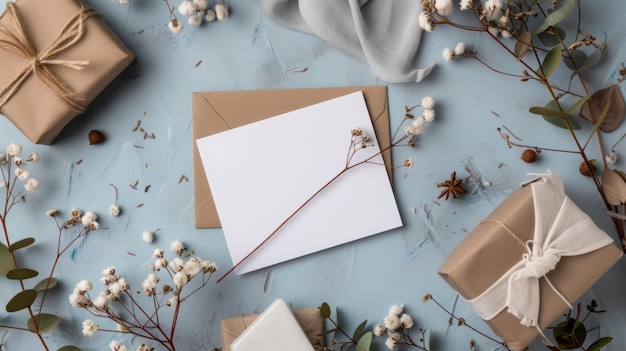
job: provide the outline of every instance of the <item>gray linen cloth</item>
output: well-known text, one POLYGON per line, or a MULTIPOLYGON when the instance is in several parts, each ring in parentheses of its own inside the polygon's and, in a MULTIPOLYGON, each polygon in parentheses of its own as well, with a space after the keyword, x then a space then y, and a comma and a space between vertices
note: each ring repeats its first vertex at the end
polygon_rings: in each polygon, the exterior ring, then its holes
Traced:
POLYGON ((319 37, 357 61, 369 66, 374 74, 381 79, 388 82, 419 82, 428 75, 433 68, 434 63, 420 69, 413 67, 421 36, 421 29, 418 24, 418 17, 421 11, 420 1, 414 0, 259 0, 260 9, 270 18, 283 26, 319 37))

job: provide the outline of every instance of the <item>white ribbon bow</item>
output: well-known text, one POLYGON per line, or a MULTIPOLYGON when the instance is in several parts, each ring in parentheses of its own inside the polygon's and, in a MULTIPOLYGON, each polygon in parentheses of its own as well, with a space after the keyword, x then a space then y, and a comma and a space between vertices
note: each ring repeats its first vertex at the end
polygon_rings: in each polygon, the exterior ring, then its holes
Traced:
POLYGON ((561 178, 555 174, 550 172, 542 176, 543 180, 531 184, 533 196, 535 221, 534 238, 526 243, 527 251, 516 264, 490 287, 477 297, 469 301, 472 306, 483 319, 490 320, 505 309, 517 317, 524 326, 536 327, 541 332, 538 322, 540 307, 540 294, 539 279, 544 277, 554 291, 571 309, 571 304, 549 281, 545 275, 556 267, 562 256, 576 256, 597 250, 612 243, 612 239, 603 231, 596 226, 588 215, 581 210, 566 196, 561 178))

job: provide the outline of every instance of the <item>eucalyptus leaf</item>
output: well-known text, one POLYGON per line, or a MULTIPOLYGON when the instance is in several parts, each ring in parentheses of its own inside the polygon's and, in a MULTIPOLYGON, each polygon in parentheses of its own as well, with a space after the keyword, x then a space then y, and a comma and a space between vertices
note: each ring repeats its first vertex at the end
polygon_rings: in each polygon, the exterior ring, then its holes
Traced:
POLYGON ((5 245, 0 243, 0 275, 4 275, 10 270, 14 268, 12 259, 11 254, 9 250, 5 245))
POLYGON ((68 346, 64 346, 58 349, 57 351, 83 351, 79 347, 71 345, 66 345, 68 346))
POLYGON ((603 347, 608 345, 613 339, 612 337, 602 337, 591 344, 587 349, 587 351, 597 351, 601 349, 603 347))
POLYGON ((564 60, 565 65, 570 69, 570 70, 575 71, 579 70, 587 59, 588 57, 586 53, 580 49, 575 49, 570 52, 571 58, 572 59, 568 59, 564 60))
POLYGON ((571 114, 580 109, 583 105, 590 97, 589 95, 583 97, 578 100, 564 112, 567 114, 571 114))
POLYGON ((544 76, 544 78, 548 78, 556 69, 562 60, 562 49, 559 45, 550 50, 544 59, 542 63, 542 67, 544 76))
POLYGON ((356 346, 356 351, 370 351, 371 343, 372 343, 373 333, 370 331, 366 333, 358 340, 358 342, 356 346))
POLYGON ((9 250, 10 252, 14 252, 19 249, 29 246, 35 242, 35 239, 30 237, 18 241, 10 245, 9 250))
POLYGON ((367 323, 367 320, 365 320, 358 325, 353 334, 352 340, 359 340, 362 335, 367 323))
POLYGON ((534 106, 529 109, 531 113, 544 116, 557 117, 563 119, 561 118, 565 118, 568 116, 566 113, 556 110, 550 108, 534 106))
POLYGON ((37 283, 33 288, 33 289, 39 292, 50 289, 56 286, 58 282, 59 281, 55 278, 46 278, 37 283))
POLYGON ((538 37, 543 44, 549 47, 553 47, 560 44, 561 41, 565 39, 566 35, 565 30, 557 26, 553 26, 551 30, 547 30, 542 32, 538 34, 538 37))
POLYGON ((531 33, 529 32, 522 32, 517 39, 514 49, 514 52, 518 60, 520 60, 524 57, 528 50, 531 43, 531 33))
POLYGON ((331 310, 329 304, 325 302, 324 301, 320 307, 319 307, 322 318, 326 319, 330 318, 331 314, 331 310))
POLYGON ((23 280, 32 278, 37 277, 39 273, 37 271, 27 268, 16 268, 11 270, 6 273, 6 277, 7 279, 16 280, 23 280))
POLYGON ((567 320, 557 324, 553 331, 553 334, 560 350, 569 350, 579 348, 583 345, 587 335, 587 330, 585 326, 577 320, 573 318, 568 318, 567 320))
POLYGON ((573 10, 575 6, 576 0, 560 0, 556 2, 556 6, 554 10, 548 15, 546 17, 543 23, 537 28, 533 32, 533 34, 538 34, 543 32, 551 26, 553 26, 557 24, 567 17, 568 14, 573 10))
POLYGON ((572 130, 577 130, 581 129, 581 125, 575 120, 569 117, 567 113, 560 112, 554 100, 550 100, 544 107, 531 107, 529 111, 532 113, 542 115, 545 120, 550 123, 560 128, 567 129, 567 125, 565 121, 567 120, 572 130))
POLYGON ((35 300, 37 296, 37 291, 30 289, 22 291, 17 294, 7 303, 6 307, 6 311, 12 313, 27 308, 32 305, 35 300))
POLYGON ((588 56, 579 67, 578 70, 581 71, 585 69, 587 69, 594 66, 599 63, 602 57, 603 49, 599 48, 596 48, 591 55, 588 56))
MULTIPOLYGON (((60 322, 61 318, 53 314, 42 313, 34 316, 34 320, 35 320, 39 330, 40 334, 47 333, 55 329, 60 322)), ((27 321, 27 326, 30 331, 36 332, 35 323, 33 322, 33 318, 29 318, 28 323, 27 321)))
POLYGON ((589 121, 593 122, 593 115, 597 118, 601 115, 607 104, 611 105, 605 117, 599 127, 602 132, 609 133, 613 132, 622 124, 626 110, 626 105, 620 89, 616 83, 606 88, 598 91, 592 95, 591 102, 590 104, 584 104, 580 112, 581 117, 589 121))

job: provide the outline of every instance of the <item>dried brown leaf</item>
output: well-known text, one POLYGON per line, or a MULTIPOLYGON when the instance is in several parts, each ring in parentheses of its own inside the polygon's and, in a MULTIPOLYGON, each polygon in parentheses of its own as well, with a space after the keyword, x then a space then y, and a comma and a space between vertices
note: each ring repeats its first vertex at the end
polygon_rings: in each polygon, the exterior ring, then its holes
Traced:
POLYGON ((605 196, 609 204, 616 206, 626 203, 626 180, 618 171, 608 168, 604 170, 602 177, 602 184, 605 196))
POLYGON ((584 104, 580 112, 581 117, 589 121, 593 122, 592 114, 589 105, 591 104, 595 117, 598 118, 609 101, 612 103, 606 116, 600 125, 600 130, 606 133, 612 132, 618 128, 624 120, 624 116, 626 112, 626 105, 618 85, 615 84, 605 89, 599 91, 594 94, 591 99, 591 103, 584 104))

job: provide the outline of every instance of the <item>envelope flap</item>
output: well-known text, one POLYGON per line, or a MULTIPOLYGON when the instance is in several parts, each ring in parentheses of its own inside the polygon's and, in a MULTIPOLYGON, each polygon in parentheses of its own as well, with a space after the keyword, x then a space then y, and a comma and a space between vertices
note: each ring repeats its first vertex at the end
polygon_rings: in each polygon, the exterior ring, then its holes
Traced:
MULTIPOLYGON (((197 139, 251 123, 358 91, 363 91, 367 107, 373 122, 377 140, 381 149, 385 149, 391 144, 389 128, 389 120, 387 102, 387 86, 363 86, 357 87, 316 88, 245 91, 197 92, 192 94, 192 106, 193 141, 195 220, 196 228, 206 228, 221 227, 206 175, 204 173, 195 141, 197 139)), ((389 149, 382 154, 388 174, 391 180, 391 150, 389 149)))

